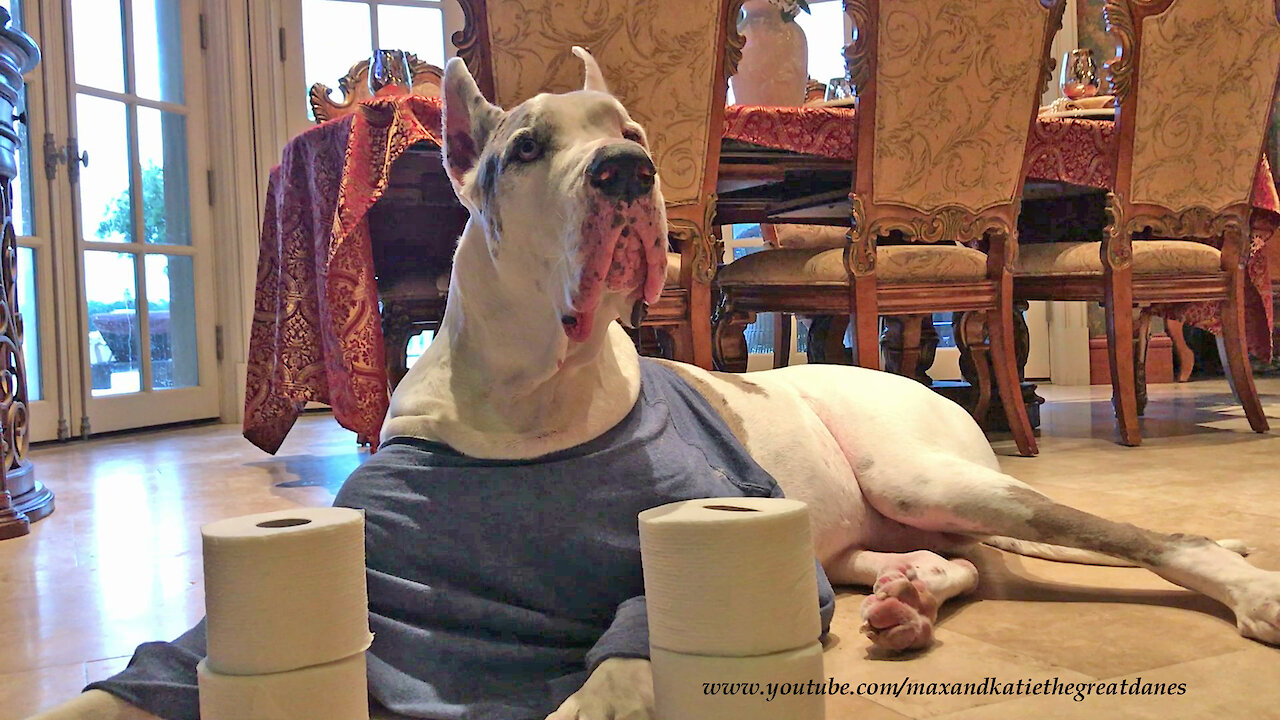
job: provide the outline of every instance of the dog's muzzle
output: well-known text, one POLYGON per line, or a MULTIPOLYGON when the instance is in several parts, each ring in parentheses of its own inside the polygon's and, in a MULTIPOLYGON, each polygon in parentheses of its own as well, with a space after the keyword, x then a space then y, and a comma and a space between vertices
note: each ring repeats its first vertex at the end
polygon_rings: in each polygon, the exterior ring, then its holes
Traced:
POLYGON ((607 197, 628 202, 647 195, 653 190, 656 172, 653 162, 641 146, 631 143, 619 143, 601 149, 586 169, 589 184, 607 197))

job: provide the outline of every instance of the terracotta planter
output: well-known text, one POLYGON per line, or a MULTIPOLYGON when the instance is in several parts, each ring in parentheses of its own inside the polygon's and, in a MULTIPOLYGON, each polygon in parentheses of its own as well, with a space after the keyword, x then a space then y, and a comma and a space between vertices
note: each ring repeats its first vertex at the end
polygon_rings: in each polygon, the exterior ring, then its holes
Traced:
POLYGON ((731 80, 735 101, 740 104, 786 106, 798 106, 804 103, 808 75, 807 66, 807 42, 803 30, 796 22, 783 20, 779 8, 767 0, 746 0, 743 5, 744 14, 737 27, 747 40, 737 72, 731 80))

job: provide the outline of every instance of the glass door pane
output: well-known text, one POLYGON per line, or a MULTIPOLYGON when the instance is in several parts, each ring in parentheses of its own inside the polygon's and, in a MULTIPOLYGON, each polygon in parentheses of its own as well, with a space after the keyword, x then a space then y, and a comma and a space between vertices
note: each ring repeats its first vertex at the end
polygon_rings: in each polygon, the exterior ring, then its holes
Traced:
POLYGON ((194 269, 191 256, 147 255, 145 260, 153 389, 196 386, 199 380, 195 307, 194 269))
POLYGON ((137 392, 141 389, 141 335, 138 315, 135 258, 134 254, 102 251, 85 251, 84 256, 86 272, 85 286, 88 315, 88 341, 92 396, 98 396, 137 392))
POLYGON ((127 103, 85 94, 78 94, 76 98, 77 134, 79 149, 89 154, 90 164, 80 169, 79 189, 83 240, 93 242, 134 242, 136 226, 133 213, 133 199, 127 103))
POLYGON ((72 0, 72 21, 73 53, 79 61, 75 65, 75 82, 81 85, 118 92, 125 92, 124 31, 123 5, 119 0, 72 0))
POLYGON ((398 49, 414 53, 422 61, 441 67, 445 63, 443 20, 443 11, 438 8, 379 4, 377 10, 379 47, 386 49, 398 49))
POLYGON ((146 243, 190 245, 190 188, 188 180, 186 118, 177 114, 140 106, 138 112, 138 139, 141 170, 143 221, 143 233, 146 243))

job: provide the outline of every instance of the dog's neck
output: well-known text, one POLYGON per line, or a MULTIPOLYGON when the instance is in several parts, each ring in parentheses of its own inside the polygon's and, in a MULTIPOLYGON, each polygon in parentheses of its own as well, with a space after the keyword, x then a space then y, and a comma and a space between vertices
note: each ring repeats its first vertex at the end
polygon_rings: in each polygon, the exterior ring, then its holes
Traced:
POLYGON ((640 385, 639 357, 630 339, 604 307, 597 315, 597 325, 587 342, 569 343, 542 285, 533 279, 501 277, 488 251, 482 223, 471 220, 462 235, 454 261, 447 304, 440 331, 394 392, 382 435, 417 437, 443 443, 466 455, 480 458, 527 459, 574 447, 599 436, 622 420, 636 403, 640 385))

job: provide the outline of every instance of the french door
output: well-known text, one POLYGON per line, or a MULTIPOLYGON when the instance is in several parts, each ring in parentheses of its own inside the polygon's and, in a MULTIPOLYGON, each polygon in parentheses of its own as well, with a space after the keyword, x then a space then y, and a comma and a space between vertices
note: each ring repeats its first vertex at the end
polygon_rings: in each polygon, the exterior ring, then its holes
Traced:
POLYGON ((37 4, 28 0, 22 10, 27 29, 41 44, 43 63, 28 79, 30 133, 24 153, 24 180, 30 184, 31 230, 19 243, 32 251, 32 263, 19 273, 20 293, 32 293, 33 308, 27 318, 28 367, 48 369, 38 380, 45 407, 32 403, 32 440, 50 439, 51 434, 83 435, 218 416, 218 404, 210 222, 199 4, 183 0, 64 0, 37 4))

